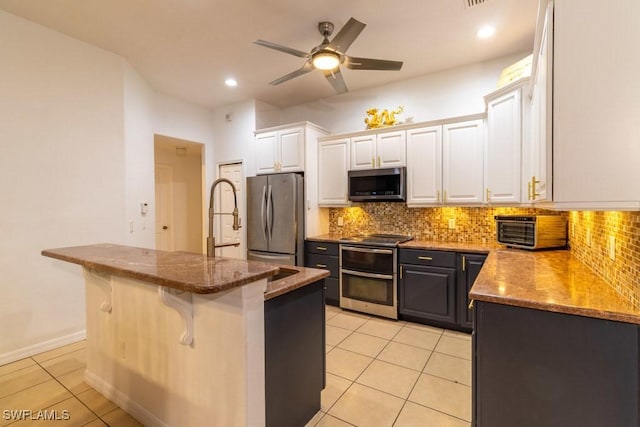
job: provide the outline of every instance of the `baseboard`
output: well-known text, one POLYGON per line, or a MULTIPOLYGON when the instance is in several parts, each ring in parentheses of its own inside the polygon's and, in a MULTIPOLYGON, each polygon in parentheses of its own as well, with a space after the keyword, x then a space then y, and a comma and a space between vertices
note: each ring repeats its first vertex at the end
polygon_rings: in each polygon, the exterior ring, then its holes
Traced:
POLYGON ((127 395, 118 390, 111 384, 105 381, 93 373, 87 370, 84 374, 84 381, 90 386, 116 404, 125 411, 135 418, 146 427, 171 427, 145 408, 133 400, 127 395))
POLYGON ((3 365, 53 349, 69 344, 86 339, 86 329, 78 332, 43 342, 26 347, 6 353, 0 355, 0 365, 3 365))

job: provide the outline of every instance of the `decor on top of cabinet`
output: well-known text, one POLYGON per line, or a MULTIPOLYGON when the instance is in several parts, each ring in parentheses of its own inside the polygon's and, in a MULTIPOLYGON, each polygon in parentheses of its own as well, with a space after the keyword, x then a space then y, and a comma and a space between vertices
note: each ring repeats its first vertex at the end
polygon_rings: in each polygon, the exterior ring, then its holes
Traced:
POLYGON ((404 110, 403 106, 399 106, 397 109, 390 111, 386 109, 379 113, 378 112, 378 108, 372 108, 366 111, 368 117, 364 119, 365 124, 367 125, 367 129, 371 129, 385 127, 393 126, 399 123, 394 116, 401 114, 404 110))

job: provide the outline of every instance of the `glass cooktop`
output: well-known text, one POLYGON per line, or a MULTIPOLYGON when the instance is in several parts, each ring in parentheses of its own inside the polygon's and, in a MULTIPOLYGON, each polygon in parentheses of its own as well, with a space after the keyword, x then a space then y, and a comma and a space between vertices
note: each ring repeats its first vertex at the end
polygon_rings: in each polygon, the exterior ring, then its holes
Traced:
POLYGON ((413 236, 392 234, 358 234, 351 236, 342 238, 340 242, 349 243, 382 246, 390 246, 394 247, 401 243, 414 239, 413 236))

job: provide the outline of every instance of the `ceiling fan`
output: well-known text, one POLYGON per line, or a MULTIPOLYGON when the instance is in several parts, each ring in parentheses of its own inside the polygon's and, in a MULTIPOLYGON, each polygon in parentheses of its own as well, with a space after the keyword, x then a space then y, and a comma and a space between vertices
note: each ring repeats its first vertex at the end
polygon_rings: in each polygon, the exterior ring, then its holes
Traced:
POLYGON ((301 68, 270 82, 271 85, 277 85, 294 78, 305 74, 315 69, 321 70, 329 82, 337 93, 343 93, 348 91, 339 66, 343 63, 348 69, 361 70, 400 70, 404 62, 366 58, 359 58, 346 55, 348 49, 364 28, 367 25, 351 17, 348 21, 331 41, 327 38, 333 33, 334 25, 330 22, 322 22, 318 23, 318 29, 324 38, 323 42, 319 45, 306 52, 263 40, 258 40, 253 43, 302 58, 307 60, 301 68))

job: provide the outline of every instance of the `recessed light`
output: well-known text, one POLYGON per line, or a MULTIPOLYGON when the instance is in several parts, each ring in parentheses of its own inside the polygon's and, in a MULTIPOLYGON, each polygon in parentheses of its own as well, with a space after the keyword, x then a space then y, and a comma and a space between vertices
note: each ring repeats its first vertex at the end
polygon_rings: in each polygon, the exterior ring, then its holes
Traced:
POLYGON ((489 38, 494 35, 495 31, 495 27, 488 25, 486 25, 479 29, 477 33, 477 37, 482 39, 486 39, 489 38))
POLYGON ((227 78, 225 81, 225 85, 229 86, 230 87, 234 87, 238 84, 236 80, 232 78, 227 78))

